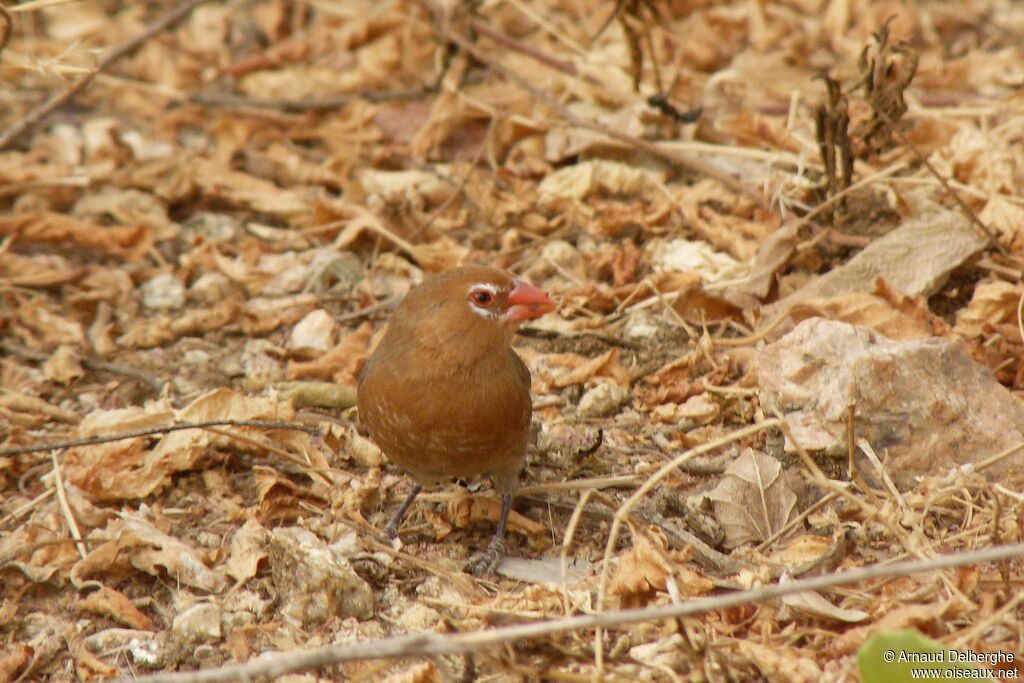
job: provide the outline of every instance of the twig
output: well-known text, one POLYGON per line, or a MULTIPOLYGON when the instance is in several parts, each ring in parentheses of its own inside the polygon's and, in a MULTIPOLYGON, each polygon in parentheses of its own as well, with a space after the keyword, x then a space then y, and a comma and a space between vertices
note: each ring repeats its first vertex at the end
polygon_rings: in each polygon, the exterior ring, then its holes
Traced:
POLYGON ((67 103, 88 86, 95 76, 131 53, 152 37, 168 29, 185 18, 196 7, 211 0, 186 0, 170 12, 152 23, 143 31, 133 38, 107 51, 98 61, 95 69, 58 94, 51 96, 48 100, 34 108, 0 135, 0 150, 5 149, 30 131, 46 117, 67 103))
POLYGON ((607 573, 622 524, 629 516, 633 508, 665 478, 688 460, 733 442, 781 425, 782 419, 771 419, 764 422, 746 427, 688 450, 664 465, 622 504, 616 512, 605 549, 604 560, 604 567, 598 593, 598 609, 603 609, 603 600, 606 593, 607 573))
POLYGON ((287 112, 332 111, 343 107, 356 100, 363 100, 371 102, 384 102, 392 100, 414 100, 436 91, 436 87, 422 87, 388 90, 373 90, 316 98, 289 99, 281 98, 263 98, 240 95, 232 93, 200 92, 188 95, 189 102, 206 106, 243 107, 262 109, 273 109, 287 112))
POLYGON ((11 15, 4 5, 0 5, 0 21, 2 21, 2 26, 0 26, 0 53, 6 45, 11 34, 13 22, 11 15))
POLYGON ((319 435, 320 431, 315 428, 291 422, 255 420, 220 419, 198 422, 180 423, 107 435, 100 435, 79 439, 20 446, 9 447, 0 449, 0 457, 13 455, 104 443, 133 438, 173 432, 178 430, 226 426, 256 427, 274 429, 289 429, 304 432, 313 435, 319 435))
POLYGON ((903 131, 898 128, 887 112, 873 103, 872 110, 881 117, 899 139, 901 143, 909 149, 919 163, 923 165, 951 196, 964 213, 973 226, 979 229, 991 246, 996 248, 1002 255, 1009 255, 1008 250, 1001 244, 988 226, 975 213, 956 190, 952 188, 947 180, 931 163, 928 159, 906 135, 903 131))
POLYGON ((55 494, 54 488, 47 488, 43 493, 28 501, 6 515, 0 521, 0 526, 5 526, 10 522, 34 510, 47 498, 55 494))
POLYGON ((85 547, 81 542, 82 537, 76 521, 67 499, 57 453, 51 453, 53 467, 54 481, 54 486, 60 508, 68 526, 69 533, 76 542, 76 547, 80 555, 84 559, 87 554, 85 547))
POLYGON ((563 538, 562 547, 560 553, 560 565, 561 585, 563 601, 563 609, 566 616, 570 615, 568 588, 568 570, 569 560, 568 556, 569 550, 587 503, 595 491, 588 488, 580 497, 574 509, 566 528, 563 538))
MULTIPOLYGON (((437 564, 426 559, 394 548, 371 536, 366 538, 366 542, 381 552, 385 552, 395 558, 403 560, 410 564, 451 582, 460 588, 465 594, 475 598, 480 598, 483 594, 476 584, 461 574, 457 574, 437 564)), ((372 527, 374 533, 379 534, 379 530, 372 527)))
POLYGON ((544 65, 571 76, 578 77, 594 85, 602 85, 599 81, 590 75, 580 74, 579 70, 570 62, 553 57, 519 41, 512 37, 496 29, 484 21, 477 19, 471 19, 469 23, 474 31, 491 39, 501 45, 525 55, 544 65))
MULTIPOLYGON (((612 555, 623 523, 640 500, 681 464, 692 458, 738 440, 771 428, 784 425, 782 419, 771 419, 759 424, 752 425, 688 450, 664 465, 624 502, 616 512, 609 533, 609 537, 606 544, 598 590, 597 609, 601 611, 604 607, 612 555)), ((599 629, 595 637, 595 657, 598 669, 602 667, 603 648, 599 629)))
POLYGON ((505 643, 519 642, 560 633, 685 617, 773 599, 786 595, 850 584, 881 577, 898 577, 918 573, 1004 560, 1024 556, 1024 543, 968 552, 949 554, 927 559, 876 565, 713 597, 689 600, 683 603, 607 612, 517 625, 489 630, 453 634, 419 633, 396 636, 368 642, 342 644, 259 657, 248 662, 202 671, 158 674, 130 679, 121 679, 122 683, 218 683, 228 681, 265 679, 299 672, 317 670, 347 661, 373 659, 390 659, 467 654, 505 643))
MULTIPOLYGON (((870 494, 867 501, 853 494, 848 487, 827 477, 796 438, 782 417, 777 408, 774 412, 780 422, 779 426, 788 443, 792 445, 816 481, 823 486, 833 490, 854 506, 861 509, 866 518, 875 518, 903 547, 907 553, 925 559, 925 551, 934 552, 934 548, 928 547, 922 548, 918 536, 909 533, 889 516, 882 513, 877 497, 871 494, 871 488, 864 487, 864 491, 870 494)), ((972 604, 952 582, 943 576, 942 581, 951 593, 963 599, 966 604, 972 604)))
MULTIPOLYGON (((956 637, 955 642, 958 646, 966 646, 968 642, 976 638, 980 638, 990 628, 1001 619, 1006 619, 1012 615, 1024 601, 1024 591, 1019 591, 996 611, 984 619, 967 629, 956 637)), ((1013 623, 1017 623, 1015 617, 1013 623)))
POLYGON ((1019 333, 1021 336, 1021 340, 1024 341, 1024 293, 1023 291, 1019 298, 1016 313, 1017 325, 1019 333))
MULTIPOLYGON (((134 378, 145 384, 159 394, 164 385, 144 371, 140 369, 111 362, 92 359, 83 358, 79 360, 83 367, 90 370, 108 372, 134 378)), ((20 356, 27 359, 38 362, 44 362, 50 357, 47 353, 8 342, 0 342, 0 351, 20 356)))
POLYGON ((262 449, 294 464, 301 468, 307 474, 329 488, 340 483, 331 477, 336 474, 343 474, 349 478, 345 481, 350 481, 353 477, 342 470, 333 470, 314 467, 310 462, 274 444, 249 436, 215 428, 206 428, 211 432, 239 442, 250 444, 258 449, 262 449))
POLYGON ((666 149, 649 141, 619 132, 593 121, 576 116, 554 98, 532 85, 509 68, 492 58, 466 37, 451 28, 443 11, 430 0, 412 0, 427 9, 434 18, 436 29, 447 40, 515 83, 556 113, 569 124, 596 132, 716 180, 734 192, 749 197, 760 206, 765 206, 765 199, 754 189, 749 187, 710 164, 683 154, 666 149))
POLYGON ((814 512, 840 495, 835 492, 831 491, 811 505, 801 513, 795 517, 766 539, 759 545, 755 547, 755 551, 759 553, 763 552, 768 548, 779 538, 801 523, 814 512))
POLYGON ((558 482, 553 482, 524 486, 517 489, 517 494, 522 495, 588 490, 597 490, 605 488, 628 488, 635 487, 641 479, 634 475, 617 475, 611 476, 584 478, 558 482))

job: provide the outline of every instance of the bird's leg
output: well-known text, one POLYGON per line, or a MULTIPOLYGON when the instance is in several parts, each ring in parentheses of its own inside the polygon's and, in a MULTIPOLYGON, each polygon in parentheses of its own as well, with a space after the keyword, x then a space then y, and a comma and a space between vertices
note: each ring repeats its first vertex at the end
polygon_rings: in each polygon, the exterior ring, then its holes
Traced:
POLYGON ((503 493, 500 512, 496 532, 486 551, 474 555, 467 563, 466 570, 477 576, 493 573, 497 568, 505 552, 504 535, 513 497, 511 493, 503 493))
POLYGON ((384 531, 385 538, 389 541, 393 540, 398 534, 398 529, 404 517, 417 496, 422 491, 422 486, 415 481, 412 488, 407 496, 385 526, 384 531))

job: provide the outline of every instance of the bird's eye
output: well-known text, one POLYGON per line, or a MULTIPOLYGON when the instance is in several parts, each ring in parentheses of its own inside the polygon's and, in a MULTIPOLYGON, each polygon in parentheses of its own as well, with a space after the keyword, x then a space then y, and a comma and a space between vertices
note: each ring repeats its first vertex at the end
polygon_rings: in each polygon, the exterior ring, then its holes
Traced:
POLYGON ((488 290, 482 289, 478 289, 471 292, 470 297, 475 304, 486 307, 491 305, 494 300, 494 294, 488 290))

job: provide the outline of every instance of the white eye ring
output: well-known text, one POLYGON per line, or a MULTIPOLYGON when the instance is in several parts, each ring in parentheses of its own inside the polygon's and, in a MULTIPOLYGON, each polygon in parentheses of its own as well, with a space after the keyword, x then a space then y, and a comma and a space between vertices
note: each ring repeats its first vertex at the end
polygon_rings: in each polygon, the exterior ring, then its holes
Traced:
POLYGON ((492 319, 497 317, 497 312, 492 308, 497 296, 497 287, 489 283, 479 283, 474 285, 469 289, 467 297, 471 310, 478 315, 487 319, 492 319))

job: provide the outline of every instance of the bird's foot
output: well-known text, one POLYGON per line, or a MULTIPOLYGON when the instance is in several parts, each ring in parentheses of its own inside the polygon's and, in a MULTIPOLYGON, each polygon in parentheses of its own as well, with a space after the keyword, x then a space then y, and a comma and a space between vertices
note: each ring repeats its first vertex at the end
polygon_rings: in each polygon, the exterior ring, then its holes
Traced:
POLYGON ((469 559, 464 567, 465 571, 479 577, 490 575, 495 573, 505 553, 505 545, 503 541, 495 539, 490 544, 487 549, 474 555, 469 559))

